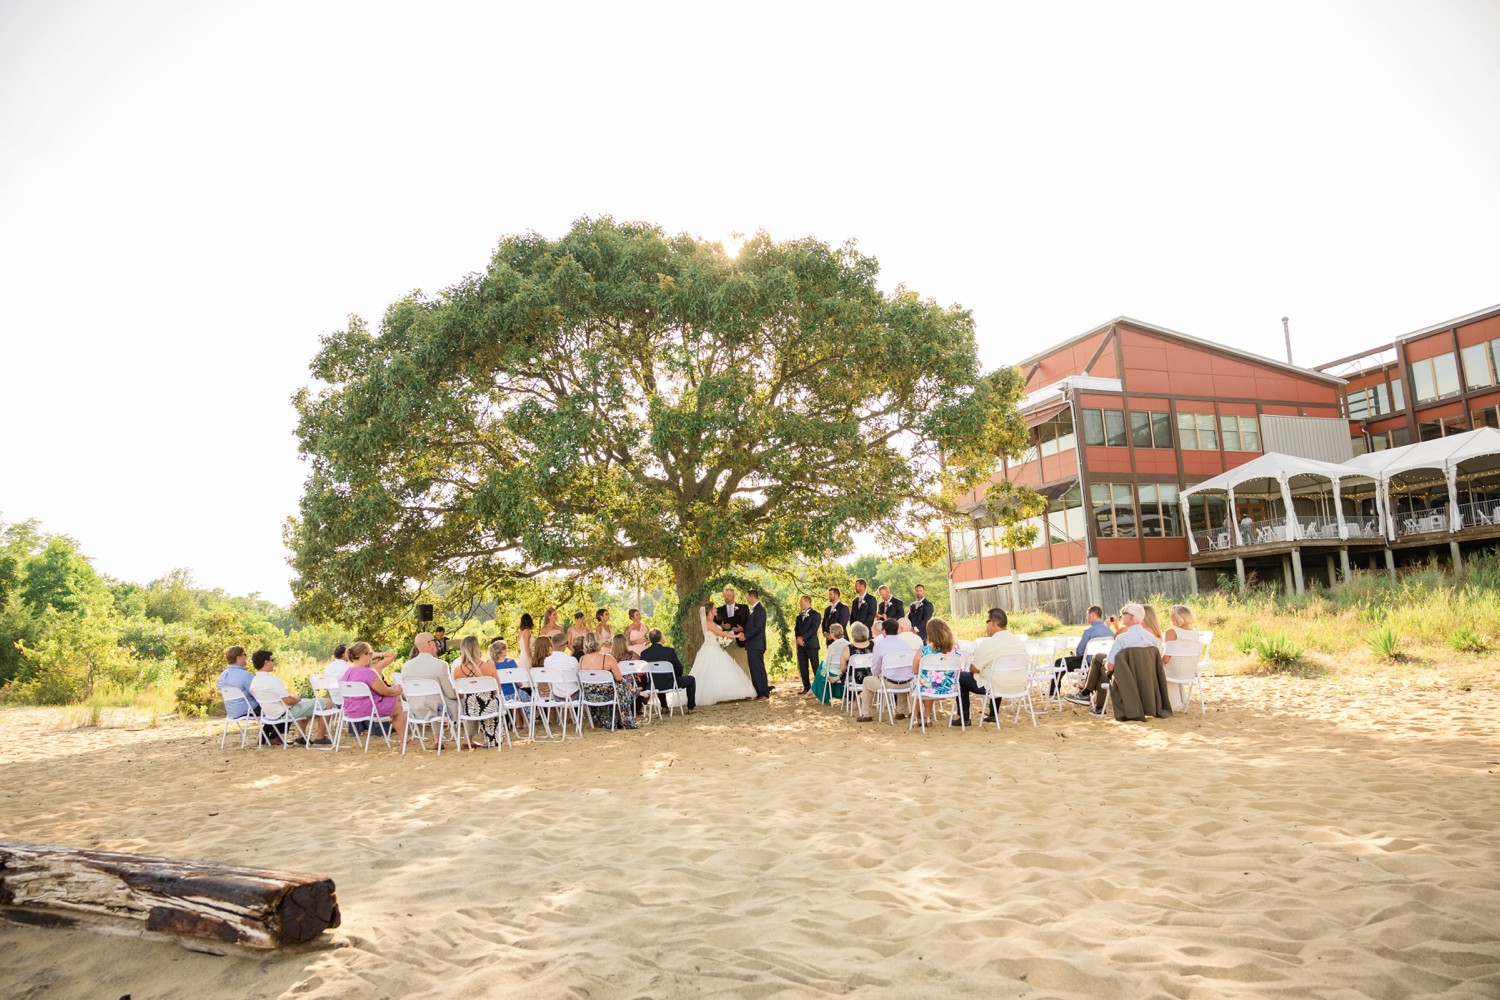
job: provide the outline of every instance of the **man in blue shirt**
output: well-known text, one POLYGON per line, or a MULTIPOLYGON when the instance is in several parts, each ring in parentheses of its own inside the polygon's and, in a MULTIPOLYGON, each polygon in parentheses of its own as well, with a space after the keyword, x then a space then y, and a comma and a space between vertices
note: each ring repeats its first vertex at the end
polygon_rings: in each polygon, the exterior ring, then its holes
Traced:
MULTIPOLYGON (((1086 615, 1088 624, 1077 645, 1074 655, 1062 657, 1054 667, 1064 667, 1067 672, 1078 670, 1084 665, 1084 653, 1090 641, 1094 639, 1107 639, 1113 641, 1116 633, 1103 621, 1102 607, 1094 604, 1088 608, 1086 615)), ((1069 699, 1079 704, 1087 704, 1089 699, 1076 695, 1069 699)), ((1061 677, 1055 676, 1052 691, 1055 691, 1061 677)))
POLYGON ((217 676, 216 687, 223 689, 237 689, 243 693, 243 700, 226 700, 226 709, 228 717, 232 719, 242 718, 249 714, 259 713, 259 705, 250 692, 250 686, 254 676, 252 672, 246 668, 246 655, 243 646, 231 646, 225 652, 227 667, 217 676))

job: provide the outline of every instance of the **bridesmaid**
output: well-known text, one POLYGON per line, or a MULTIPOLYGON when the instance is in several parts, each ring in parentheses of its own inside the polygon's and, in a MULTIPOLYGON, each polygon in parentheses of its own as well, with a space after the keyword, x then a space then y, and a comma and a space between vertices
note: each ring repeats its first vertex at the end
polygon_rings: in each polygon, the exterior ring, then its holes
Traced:
POLYGON ((625 632, 627 650, 632 658, 639 658, 646 647, 648 631, 643 622, 643 617, 640 609, 630 609, 629 614, 629 623, 625 632))
POLYGON ((554 649, 561 644, 560 640, 564 639, 564 631, 557 619, 558 610, 554 607, 548 607, 544 615, 544 620, 540 630, 540 636, 550 639, 554 649))
POLYGON ((566 637, 567 644, 571 647, 578 645, 586 635, 590 634, 591 630, 586 627, 585 615, 581 612, 575 612, 573 619, 573 625, 568 631, 566 637))
POLYGON ((529 673, 531 665, 530 654, 533 638, 534 625, 532 617, 527 613, 522 613, 520 617, 519 631, 517 637, 517 651, 516 658, 517 664, 529 673))
POLYGON ((607 647, 611 645, 615 634, 609 623, 611 615, 608 609, 600 608, 596 613, 597 628, 596 633, 602 647, 607 647))

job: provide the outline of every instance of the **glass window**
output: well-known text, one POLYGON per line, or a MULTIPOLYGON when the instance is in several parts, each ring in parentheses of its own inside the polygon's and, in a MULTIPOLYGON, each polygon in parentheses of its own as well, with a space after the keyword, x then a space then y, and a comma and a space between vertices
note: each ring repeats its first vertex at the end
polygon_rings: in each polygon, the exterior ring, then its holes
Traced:
POLYGON ((1433 358, 1412 363, 1411 371, 1416 402, 1423 403, 1458 394, 1460 390, 1460 385, 1456 358, 1451 352, 1433 358))
POLYGON ((1048 422, 1037 429, 1041 456, 1047 456, 1056 455, 1058 449, 1052 426, 1048 422))
POLYGON ((1165 412, 1156 412, 1151 413, 1152 434, 1155 447, 1169 449, 1173 448, 1173 441, 1170 414, 1165 412))
POLYGON ((1223 496, 1197 494, 1189 497, 1191 525, 1194 532, 1204 532, 1205 536, 1211 537, 1228 530, 1228 510, 1227 501, 1223 496))
POLYGON ((1352 389, 1346 395, 1348 406, 1348 415, 1351 420, 1362 420, 1369 416, 1368 398, 1364 389, 1352 389))
POLYGON ((1104 410, 1106 444, 1111 447, 1126 447, 1127 443, 1123 411, 1119 410, 1104 410))
POLYGON ((1101 409, 1083 409, 1082 414, 1082 422, 1085 446, 1103 446, 1105 442, 1104 425, 1101 409))
POLYGON ((1412 444, 1410 430, 1404 426, 1390 430, 1389 434, 1392 447, 1400 447, 1412 444))
POLYGON ((1073 415, 1071 409, 1062 411, 1056 419, 1057 449, 1060 452, 1076 449, 1076 439, 1073 415))
POLYGON ((1129 415, 1132 441, 1136 448, 1152 448, 1150 414, 1143 412, 1137 412, 1131 411, 1129 415))
POLYGON ((1195 415, 1183 413, 1177 414, 1178 431, 1180 446, 1185 450, 1194 450, 1198 449, 1195 415))
POLYGON ((1470 390, 1479 389, 1494 385, 1500 380, 1497 376, 1496 352, 1500 350, 1500 340, 1470 346, 1462 349, 1461 354, 1466 386, 1470 390))
POLYGON ((1411 367, 1411 372, 1416 402, 1425 402, 1436 398, 1435 381, 1430 361, 1415 362, 1411 367))
POLYGON ((1363 434, 1351 437, 1352 454, 1356 456, 1366 454, 1368 450, 1368 445, 1363 434))
POLYGON ((1221 433, 1225 451, 1240 451, 1239 421, 1237 416, 1224 414, 1221 418, 1221 433))
POLYGON ((1500 428, 1500 406, 1491 406, 1480 410, 1471 411, 1471 416, 1476 429, 1483 427, 1500 428))
POLYGON ((1090 498, 1096 533, 1100 538, 1128 538, 1137 536, 1131 488, 1128 484, 1092 484, 1090 488, 1090 498))
POLYGON ((1437 387, 1440 398, 1456 395, 1461 391, 1456 357, 1451 353, 1446 353, 1432 359, 1436 376, 1437 387))
POLYGON ((1393 412, 1405 410, 1404 392, 1402 380, 1399 378, 1392 378, 1390 381, 1390 386, 1393 403, 1393 412))
POLYGON ((1257 452, 1261 450, 1261 441, 1259 433, 1258 416, 1241 416, 1239 421, 1242 449, 1248 452, 1257 452))
POLYGON ((1170 484, 1143 484, 1138 487, 1141 517, 1141 534, 1145 537, 1176 537, 1182 535, 1181 516, 1177 486, 1170 484))
POLYGON ((1161 506, 1162 529, 1164 537, 1178 537, 1183 535, 1183 528, 1181 520, 1181 506, 1177 486, 1173 484, 1162 484, 1157 487, 1161 506))
POLYGON ((1198 436, 1198 447, 1202 450, 1215 450, 1219 447, 1215 425, 1215 419, 1213 414, 1195 414, 1198 436))

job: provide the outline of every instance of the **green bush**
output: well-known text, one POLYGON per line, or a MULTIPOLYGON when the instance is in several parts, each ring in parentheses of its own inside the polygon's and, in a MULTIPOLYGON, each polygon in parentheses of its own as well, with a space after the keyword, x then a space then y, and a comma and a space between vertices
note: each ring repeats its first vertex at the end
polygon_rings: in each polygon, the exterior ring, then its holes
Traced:
POLYGON ((1463 653, 1482 654, 1490 652, 1495 646, 1490 635, 1486 633, 1481 633, 1467 627, 1462 627, 1455 631, 1450 640, 1450 644, 1454 650, 1463 653))
POLYGON ((1395 631, 1388 626, 1384 626, 1374 631, 1368 642, 1369 649, 1379 657, 1388 661, 1397 661, 1404 658, 1401 640, 1395 631))
POLYGON ((1287 671, 1299 665, 1304 654, 1304 648, 1283 632, 1260 638, 1255 645, 1255 650, 1264 664, 1278 671, 1287 671))

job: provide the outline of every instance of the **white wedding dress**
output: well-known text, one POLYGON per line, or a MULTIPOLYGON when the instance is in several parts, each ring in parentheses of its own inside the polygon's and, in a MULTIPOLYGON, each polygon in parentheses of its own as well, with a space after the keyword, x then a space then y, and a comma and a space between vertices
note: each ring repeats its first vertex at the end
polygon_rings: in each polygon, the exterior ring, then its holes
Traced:
POLYGON ((753 699, 757 694, 749 677, 719 644, 716 638, 706 627, 706 616, 700 608, 700 624, 703 628, 704 642, 695 657, 689 673, 696 679, 696 705, 703 706, 735 700, 753 699))

